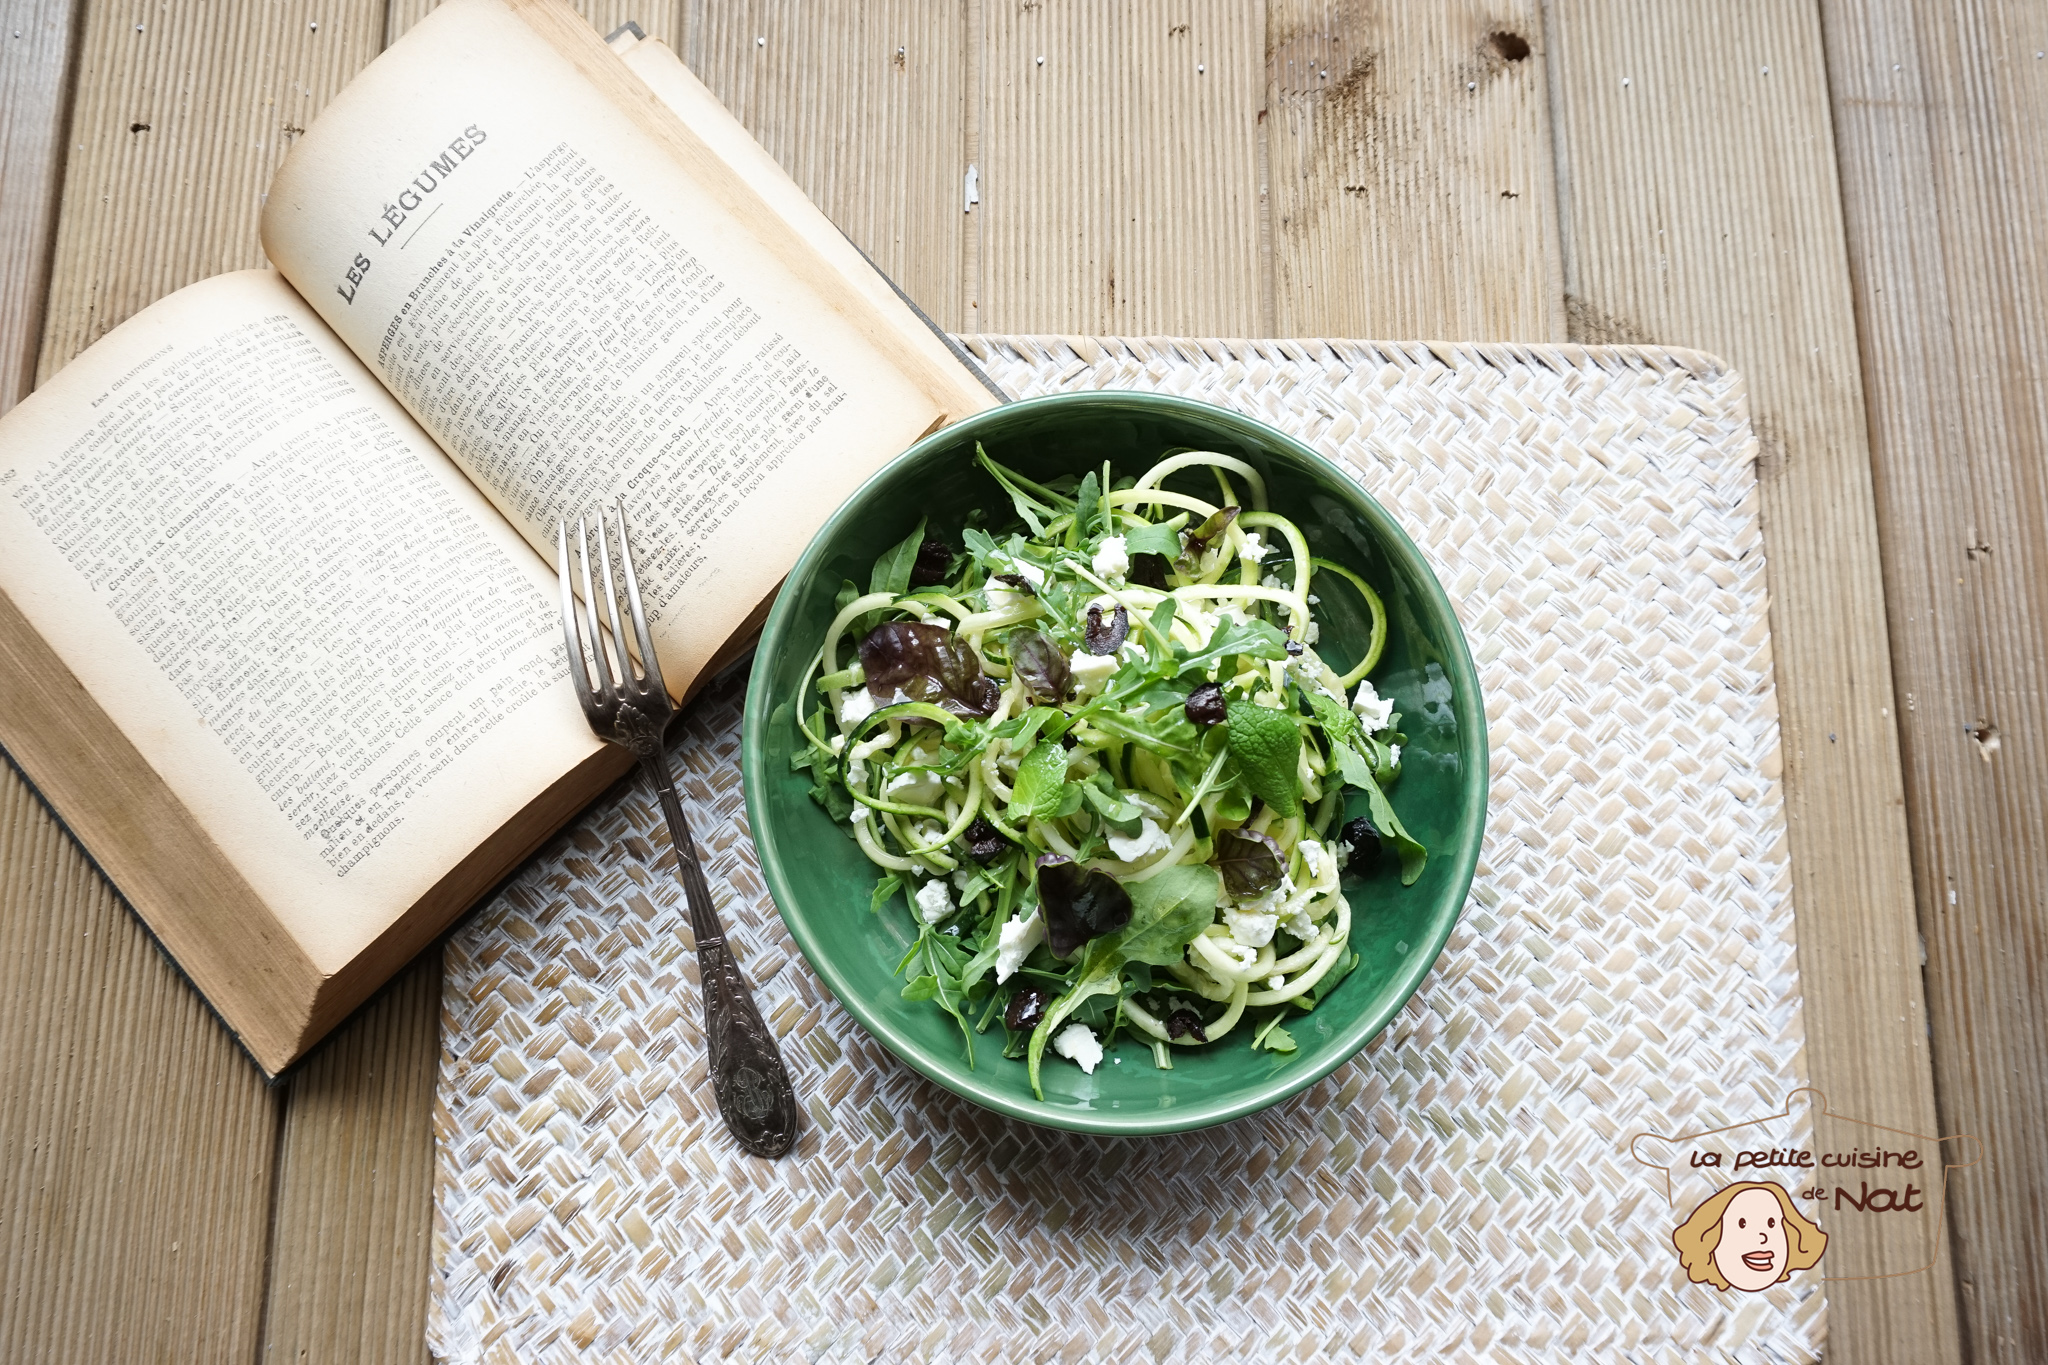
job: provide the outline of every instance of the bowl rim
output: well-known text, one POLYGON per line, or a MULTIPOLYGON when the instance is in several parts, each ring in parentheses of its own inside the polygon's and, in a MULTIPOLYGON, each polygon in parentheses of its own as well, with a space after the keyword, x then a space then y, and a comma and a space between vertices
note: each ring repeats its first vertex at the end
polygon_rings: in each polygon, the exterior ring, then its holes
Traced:
POLYGON ((863 480, 814 534, 785 579, 763 627, 745 695, 742 734, 743 792, 758 864, 780 918, 809 964, 848 1013, 899 1061, 950 1092, 1000 1114, 1044 1127, 1109 1136, 1152 1136, 1194 1131, 1244 1118, 1305 1090, 1357 1056, 1407 1006, 1435 965, 1467 904, 1484 834, 1490 779, 1490 745, 1476 667, 1452 602, 1422 551, 1377 500, 1347 471, 1297 438, 1235 410, 1175 395, 1124 389, 1051 394, 999 405, 931 432, 863 480), (1479 761, 1457 824, 1471 823, 1476 835, 1453 855, 1454 906, 1427 941, 1415 944, 1384 1009, 1361 1014, 1336 1035, 1324 1056, 1308 1066, 1283 1071, 1224 1099, 1164 1111, 1070 1110, 1012 1097, 926 1060, 884 1010, 862 996, 831 956, 813 940, 803 916, 783 914, 782 905, 797 901, 785 875, 775 830, 759 816, 766 808, 766 731, 778 700, 770 694, 768 659, 790 625, 796 598, 786 588, 805 579, 876 484, 937 446, 973 438, 983 426, 1014 421, 1020 410, 1094 407, 1148 410, 1148 416, 1195 415, 1203 421, 1242 428, 1246 439, 1279 447, 1346 492, 1392 559, 1406 559, 1428 590, 1425 596, 1451 627, 1448 657, 1460 734, 1476 733, 1479 761))

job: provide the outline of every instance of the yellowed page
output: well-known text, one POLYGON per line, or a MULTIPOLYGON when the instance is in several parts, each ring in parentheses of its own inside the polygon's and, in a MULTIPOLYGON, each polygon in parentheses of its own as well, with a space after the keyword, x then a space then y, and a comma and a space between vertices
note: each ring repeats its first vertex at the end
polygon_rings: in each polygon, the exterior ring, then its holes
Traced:
POLYGON ((322 972, 338 971, 485 840, 597 748, 570 690, 550 572, 279 276, 250 270, 192 285, 126 322, 0 421, 0 586, 322 972))
MULTIPOLYGON (((274 183, 262 225, 270 257, 532 545, 552 555, 556 520, 623 494, 635 518, 644 586, 668 683, 680 691, 772 591, 813 531, 863 478, 950 413, 876 341, 872 318, 773 250, 716 161, 693 169, 500 0, 450 0, 363 72, 300 140, 274 183)), ((592 35, 571 32, 594 46, 598 70, 648 94, 592 35)))
POLYGON ((992 405, 998 399, 966 371, 952 351, 903 300, 885 276, 873 266, 781 166, 663 41, 622 35, 611 44, 629 70, 741 180, 801 240, 848 283, 882 321, 895 330, 902 352, 917 352, 934 370, 958 370, 961 383, 949 397, 950 417, 957 418, 992 405))

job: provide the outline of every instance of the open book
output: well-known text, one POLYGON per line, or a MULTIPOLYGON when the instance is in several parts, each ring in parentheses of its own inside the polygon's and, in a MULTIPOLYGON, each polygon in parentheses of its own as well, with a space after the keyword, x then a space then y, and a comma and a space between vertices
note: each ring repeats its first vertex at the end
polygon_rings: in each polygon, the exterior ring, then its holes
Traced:
POLYGON ((683 693, 741 650, 810 534, 863 478, 935 426, 991 405, 993 396, 664 46, 643 40, 615 53, 559 0, 451 0, 364 70, 304 135, 271 185, 261 227, 273 271, 230 273, 178 291, 115 330, 0 422, 0 739, 267 1072, 299 1056, 633 761, 594 739, 570 689, 552 569, 556 521, 624 496, 664 676, 683 693))

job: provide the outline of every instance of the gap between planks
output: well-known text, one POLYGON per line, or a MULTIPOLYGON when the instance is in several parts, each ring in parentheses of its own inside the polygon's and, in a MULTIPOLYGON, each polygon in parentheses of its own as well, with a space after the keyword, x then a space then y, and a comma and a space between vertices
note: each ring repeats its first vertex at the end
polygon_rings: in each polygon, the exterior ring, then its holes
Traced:
POLYGON ((1943 1129, 1979 1135, 1987 1162, 1958 1182, 1950 1201, 1957 1292, 1966 1352, 1977 1363, 2048 1360, 2048 1161, 2040 1136, 2048 1126, 2048 1019, 2037 1003, 2048 945, 2048 703, 2039 681, 2048 658, 2048 258, 2048 179, 2048 10, 2037 4, 1827 3, 1821 4, 1869 418, 1911 836, 1943 1129))

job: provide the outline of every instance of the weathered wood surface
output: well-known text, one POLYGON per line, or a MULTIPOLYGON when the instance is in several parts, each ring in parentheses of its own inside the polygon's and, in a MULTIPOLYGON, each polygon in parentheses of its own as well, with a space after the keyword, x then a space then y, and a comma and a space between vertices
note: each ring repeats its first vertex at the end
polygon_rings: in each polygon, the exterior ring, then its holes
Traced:
POLYGON ((283 1128, 278 1145, 273 1242, 263 1335, 265 1360, 395 1361, 424 1355, 431 1216, 432 1119, 442 972, 439 948, 427 952, 310 1058, 285 1082, 283 1128))
MULTIPOLYGON (((1935 13, 1890 0, 1869 12, 1774 3, 1714 17, 1593 0, 1438 6, 1160 0, 1139 4, 588 0, 583 10, 604 31, 629 18, 673 45, 831 215, 943 325, 961 329, 1655 340, 1717 350, 1748 374, 1765 444, 1766 513, 1811 1065, 1839 1107, 1932 1123, 1905 831, 1913 833, 1946 1130, 1984 1128, 1999 1184, 1957 1204, 1962 1327, 1974 1359, 2031 1359, 2042 1352, 2039 1012, 2015 1002, 2039 960, 2041 917, 2042 270, 2040 161, 2043 19, 2017 5, 1935 13)), ((0 1160, 1 1353, 11 1359, 422 1357, 439 961, 419 963, 278 1090, 269 1092, 11 772, 0 780, 0 1160)), ((37 354, 43 376, 143 304, 193 279, 257 261, 255 209, 285 143, 360 65, 432 3, 231 4, 203 15, 127 1, 83 0, 53 264, 22 234, 52 208, 56 170, 20 199, 16 131, 30 110, 53 130, 68 92, 44 79, 0 85, 0 268, 52 281, 41 327, 0 328, 0 366, 37 354)), ((1831 1360, 1954 1359, 1957 1311, 1941 1277, 1867 1293, 1830 1286, 1831 1360)))
POLYGON ((62 147, 78 5, 40 0, 0 0, 0 413, 8 409, 33 387, 36 354, 41 333, 57 196, 64 164, 62 147))
MULTIPOLYGON (((1582 0, 1551 10, 1551 50, 1566 247, 1566 295, 1574 339, 1612 343, 1650 339, 1717 352, 1746 375, 1763 452, 1759 465, 1810 1076, 1838 1111, 1917 1133, 1936 1130, 1882 591, 1864 410, 1818 19, 1811 7, 1786 0, 1725 9, 1582 0)), ((1955 1306, 1946 1268, 1897 1280, 1840 1280, 1901 1262, 1870 1241, 1829 1250, 1830 1359, 1930 1362, 1956 1358, 1955 1306)))
POLYGON ((1552 342, 1566 339, 1552 140, 1540 8, 1536 1, 1367 6, 1323 0, 1270 0, 1268 30, 1268 155, 1272 180, 1271 214, 1273 334, 1287 336, 1478 338, 1552 342))
POLYGON ((1982 1138, 1988 1169, 1959 1185, 1952 1206, 1954 1265, 1966 1355, 1978 1363, 2048 1360, 2048 1016, 2040 997, 2048 940, 2048 607, 2048 172, 2048 9, 2037 4, 1829 3, 1821 7, 1867 402, 1913 855, 1943 1127, 1982 1138))

